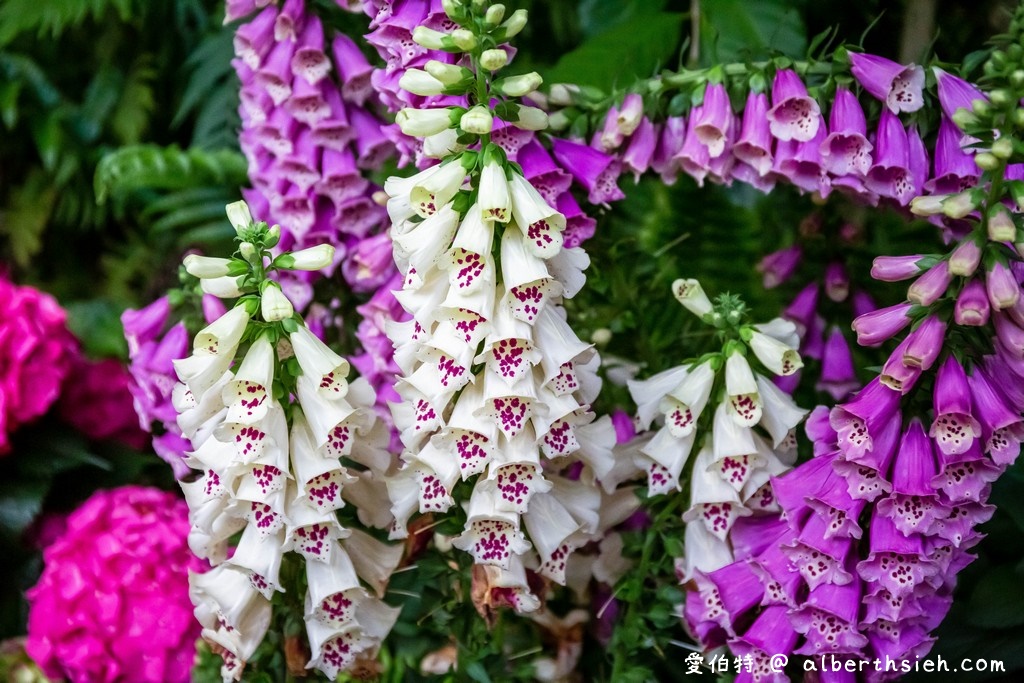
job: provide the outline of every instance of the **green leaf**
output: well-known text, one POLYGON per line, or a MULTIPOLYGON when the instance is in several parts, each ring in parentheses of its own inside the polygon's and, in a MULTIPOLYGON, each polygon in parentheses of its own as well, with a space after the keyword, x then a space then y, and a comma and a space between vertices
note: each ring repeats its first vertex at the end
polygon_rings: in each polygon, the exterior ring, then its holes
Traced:
MULTIPOLYGON (((236 188, 247 182, 247 163, 241 154, 232 150, 211 151, 199 149, 182 150, 176 146, 162 147, 155 145, 137 145, 119 149, 104 156, 97 167, 95 178, 95 190, 98 203, 103 203, 110 196, 117 198, 139 189, 180 190, 188 188, 204 188, 214 185, 236 188)), ((219 198, 221 194, 218 188, 214 190, 219 198)))
POLYGON ((47 481, 10 479, 0 483, 0 532, 14 536, 20 535, 40 512, 48 489, 47 481))
POLYGON ((66 28, 80 25, 87 17, 98 21, 108 10, 116 10, 121 21, 128 21, 131 12, 132 0, 6 0, 0 7, 0 46, 7 44, 20 33, 33 30, 40 36, 58 37, 66 28))
POLYGON ((71 331, 82 343, 86 354, 95 358, 126 357, 127 347, 120 318, 121 308, 108 299, 97 298, 71 303, 65 306, 68 314, 68 326, 71 331))
POLYGON ((149 55, 144 55, 135 61, 126 79, 110 121, 110 127, 116 138, 123 144, 134 144, 140 141, 156 105, 153 88, 157 73, 152 66, 149 55))
POLYGON ((674 55, 680 42, 680 31, 685 14, 658 12, 642 14, 592 37, 576 49, 562 57, 555 66, 542 74, 546 83, 566 82, 594 86, 609 90, 616 85, 625 86, 637 78, 650 75, 674 55))
POLYGON ((1019 608, 1024 599, 1024 585, 1012 566, 997 566, 981 578, 970 597, 968 622, 975 626, 993 628, 1008 628, 1024 624, 1024 611, 1019 608))
POLYGON ((770 50, 777 51, 794 58, 802 57, 806 51, 806 30, 799 10, 790 3, 783 0, 761 0, 754 2, 743 0, 703 0, 701 4, 702 10, 702 33, 714 32, 715 41, 703 40, 702 62, 706 64, 714 62, 741 60, 752 52, 770 50))
POLYGON ((51 186, 45 173, 37 168, 31 171, 23 184, 12 191, 9 208, 4 212, 0 212, 0 232, 7 236, 14 261, 21 266, 26 266, 42 245, 42 235, 51 214, 56 197, 56 188, 51 186))

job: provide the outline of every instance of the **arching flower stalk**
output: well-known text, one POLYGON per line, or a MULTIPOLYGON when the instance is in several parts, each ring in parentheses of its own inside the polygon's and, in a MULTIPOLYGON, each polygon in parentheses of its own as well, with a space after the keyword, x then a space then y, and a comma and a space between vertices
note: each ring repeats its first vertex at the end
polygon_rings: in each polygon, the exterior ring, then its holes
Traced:
MULTIPOLYGON (((526 580, 527 567, 556 582, 565 583, 566 561, 574 549, 599 535, 601 496, 593 480, 609 470, 614 431, 608 418, 596 421, 589 405, 599 389, 596 352, 573 333, 560 302, 581 289, 588 258, 581 249, 564 247, 565 216, 552 207, 490 136, 499 121, 528 131, 546 126, 546 115, 515 100, 540 83, 537 75, 498 77, 494 52, 523 27, 524 11, 504 19, 502 6, 455 2, 444 5, 456 29, 445 33, 417 27, 412 37, 422 46, 464 55, 471 67, 454 67, 469 76, 446 83, 446 92, 467 97, 467 106, 401 110, 397 120, 405 133, 422 137, 453 133, 461 144, 438 164, 410 178, 391 178, 386 185, 396 260, 405 279, 397 298, 413 319, 389 329, 402 375, 396 388, 403 399, 391 406, 404 448, 402 470, 388 482, 395 520, 391 538, 403 538, 412 514, 450 515, 453 506, 465 506, 465 529, 451 541, 483 567, 474 573, 481 594, 521 611, 531 611, 541 604, 526 580), (583 461, 582 475, 570 468, 583 461)), ((453 67, 427 61, 423 73, 407 69, 403 82, 415 92, 429 82, 425 75, 445 76, 453 67)))
POLYGON ((802 367, 795 324, 778 318, 762 325, 747 322, 746 307, 736 296, 722 295, 712 304, 696 280, 677 280, 672 287, 681 304, 717 330, 721 350, 707 353, 691 362, 661 372, 646 380, 629 382, 629 390, 638 407, 639 426, 646 430, 656 421, 660 426, 635 453, 636 464, 647 472, 648 496, 681 495, 688 480, 689 501, 682 504, 685 527, 685 556, 676 563, 682 582, 731 562, 734 554, 729 535, 737 520, 745 518, 754 525, 763 518, 774 517, 778 508, 769 478, 785 471, 796 459, 796 442, 793 430, 806 413, 772 382, 772 376, 791 376, 802 367))
POLYGON ((237 681, 271 624, 274 595, 285 593, 284 608, 305 621, 310 657, 298 665, 317 668, 332 678, 362 657, 372 657, 398 614, 379 599, 401 553, 359 529, 364 524, 386 526, 391 519, 361 503, 375 496, 392 461, 386 450, 387 431, 373 413, 374 393, 364 379, 348 383, 349 364, 311 333, 273 277, 281 270, 312 270, 324 267, 333 257, 333 247, 315 247, 270 257, 281 230, 252 220, 247 206, 242 201, 227 207, 240 245, 233 259, 186 257, 185 267, 206 285, 227 277, 238 294, 233 307, 195 336, 192 355, 174 363, 180 382, 173 393, 179 428, 192 445, 186 463, 201 474, 181 484, 190 508, 190 548, 215 566, 209 573, 191 576, 191 595, 204 637, 224 658, 223 679, 237 681), (296 594, 299 584, 285 584, 285 564, 305 569, 305 595, 296 594), (346 498, 360 507, 355 514, 344 508, 346 498))

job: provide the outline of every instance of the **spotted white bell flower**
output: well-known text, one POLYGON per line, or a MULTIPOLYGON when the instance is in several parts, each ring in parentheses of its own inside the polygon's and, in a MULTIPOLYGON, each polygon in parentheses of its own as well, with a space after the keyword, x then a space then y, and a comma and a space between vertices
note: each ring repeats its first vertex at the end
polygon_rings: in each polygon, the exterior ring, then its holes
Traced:
POLYGON ((457 158, 430 168, 417 175, 409 190, 409 196, 413 209, 419 216, 426 218, 435 213, 443 206, 447 205, 463 185, 467 172, 460 159, 457 158))
POLYGON ((749 344, 751 349, 760 362, 769 370, 776 375, 785 376, 792 375, 804 366, 796 347, 790 346, 776 338, 753 328, 749 344))
POLYGON ((664 414, 666 427, 677 437, 681 438, 691 434, 709 399, 713 386, 715 373, 709 361, 696 365, 676 387, 670 390, 658 407, 664 414))
POLYGON ((299 326, 297 330, 288 336, 303 375, 311 379, 319 394, 328 399, 344 398, 348 390, 348 383, 346 379, 351 368, 348 362, 332 350, 304 326, 299 326))
POLYGON ((262 529, 253 523, 245 527, 234 553, 229 561, 230 565, 237 567, 245 571, 254 587, 267 599, 272 599, 274 592, 284 592, 279 576, 284 549, 285 531, 283 527, 271 533, 263 533, 262 529))
POLYGON ((274 372, 275 356, 274 348, 264 336, 254 342, 246 354, 234 377, 222 390, 222 399, 228 410, 225 421, 249 425, 259 422, 266 415, 270 402, 274 372))
POLYGON ((249 315, 244 306, 236 306, 198 333, 193 343, 193 354, 187 358, 173 361, 174 368, 179 379, 186 384, 197 400, 201 395, 229 369, 242 336, 249 321, 249 315))
POLYGON ((684 366, 676 366, 660 372, 644 380, 627 380, 627 386, 634 402, 637 406, 637 417, 639 427, 644 430, 649 429, 655 418, 662 412, 661 405, 668 392, 677 387, 689 376, 689 370, 684 366))
POLYGON ((659 430, 639 451, 646 457, 637 463, 647 471, 648 479, 648 494, 653 496, 682 490, 679 477, 690 456, 696 437, 694 431, 683 437, 678 437, 667 427, 659 430))
POLYGON ((509 185, 511 196, 511 206, 515 224, 524 234, 529 249, 539 258, 550 258, 560 250, 563 242, 562 235, 566 223, 564 215, 550 207, 533 185, 522 176, 513 171, 509 185))
POLYGON ((195 616, 203 628, 203 638, 212 640, 228 650, 234 661, 230 671, 240 673, 245 664, 254 654, 270 626, 272 615, 271 604, 252 584, 244 571, 226 564, 221 565, 201 574, 193 573, 189 575, 190 597, 195 608, 195 616))
POLYGON ((744 355, 737 351, 729 354, 725 364, 725 383, 728 396, 728 404, 729 414, 740 426, 751 427, 759 422, 762 414, 762 405, 754 375, 744 355))
POLYGON ((495 222, 506 223, 511 219, 511 199, 506 171, 504 165, 495 160, 491 160, 484 164, 480 179, 480 185, 478 195, 478 203, 481 219, 488 224, 495 222))
POLYGON ((689 508, 683 515, 683 522, 700 521, 708 531, 720 540, 725 541, 736 519, 742 516, 749 516, 752 512, 743 506, 737 491, 713 471, 714 455, 713 450, 706 445, 698 452, 693 467, 693 475, 690 486, 691 495, 689 508))
POLYGON ((696 572, 711 572, 733 562, 733 553, 729 544, 710 531, 706 525, 700 521, 693 521, 686 524, 684 535, 684 543, 685 553, 683 557, 676 560, 676 574, 680 583, 685 583, 694 578, 696 572))
POLYGON ((698 281, 694 279, 678 279, 672 283, 672 290, 675 297, 685 308, 698 317, 702 317, 712 311, 712 304, 698 281))
POLYGON ((771 436, 773 448, 779 448, 791 434, 793 429, 801 422, 808 412, 796 405, 792 398, 766 377, 758 375, 756 381, 759 395, 763 403, 762 416, 760 425, 766 429, 771 436))
POLYGON ((470 553, 478 564, 489 564, 508 569, 513 556, 522 554, 532 547, 520 529, 520 517, 517 513, 500 510, 496 504, 496 491, 478 487, 474 491, 468 505, 466 526, 462 534, 452 541, 455 547, 470 553))

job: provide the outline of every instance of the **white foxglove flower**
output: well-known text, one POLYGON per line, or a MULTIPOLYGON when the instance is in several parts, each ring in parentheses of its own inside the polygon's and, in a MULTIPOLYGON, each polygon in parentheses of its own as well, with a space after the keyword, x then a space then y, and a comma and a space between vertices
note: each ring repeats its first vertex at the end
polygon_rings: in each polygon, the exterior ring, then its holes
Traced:
POLYGON ((525 236, 528 247, 538 258, 548 258, 556 254, 562 247, 562 232, 565 227, 565 216, 550 207, 533 185, 522 176, 513 171, 509 185, 511 192, 512 213, 516 224, 525 236))
POLYGON ((269 627, 271 619, 271 604, 253 586, 245 572, 226 563, 201 574, 189 573, 190 598, 195 606, 195 616, 205 630, 216 631, 221 628, 227 628, 234 637, 232 654, 244 664, 255 652, 269 627))
POLYGON ((228 275, 232 261, 231 259, 215 257, 209 257, 193 254, 189 254, 184 258, 183 263, 187 272, 195 277, 202 279, 223 277, 228 275))
POLYGON ((753 373, 745 356, 738 352, 732 352, 726 360, 725 369, 725 382, 728 398, 729 414, 740 426, 751 427, 759 422, 762 414, 762 408, 756 382, 753 373))
POLYGON ((477 205, 473 205, 468 211, 466 217, 459 226, 450 250, 442 262, 442 266, 448 273, 450 287, 464 294, 476 291, 483 287, 493 290, 495 286, 495 271, 492 254, 494 232, 492 224, 483 222, 477 205))
POLYGON ((353 621, 360 603, 369 596, 360 583, 350 555, 333 540, 323 544, 331 550, 324 555, 329 559, 325 562, 311 562, 306 565, 307 581, 306 608, 307 619, 316 620, 325 626, 340 630, 353 621))
POLYGON ((709 362, 704 362, 695 367, 680 383, 667 394, 659 406, 665 415, 665 426, 678 438, 685 437, 695 429, 696 423, 708 401, 713 386, 715 374, 709 362))
POLYGON ((264 336, 251 345, 234 378, 222 390, 222 399, 228 410, 225 421, 249 425, 260 421, 265 417, 271 395, 275 361, 274 348, 264 336))
POLYGON ((508 182, 504 165, 493 160, 485 164, 481 173, 478 200, 482 219, 485 223, 494 222, 507 223, 511 217, 511 201, 508 182))
POLYGON ((640 429, 645 430, 649 429, 654 419, 662 412, 660 406, 662 401, 668 392, 677 387, 687 378, 689 372, 685 366, 677 366, 656 374, 645 380, 627 380, 627 386, 634 402, 637 406, 637 413, 640 429))
POLYGON ((772 438, 774 448, 778 448, 789 435, 791 431, 804 417, 808 411, 797 406, 790 396, 777 387, 772 381, 765 377, 758 375, 756 381, 760 397, 764 404, 760 424, 768 431, 772 438))
POLYGON ((437 265, 442 257, 449 249, 459 224, 459 214, 452 209, 450 205, 445 205, 436 212, 404 233, 393 235, 396 257, 407 261, 410 270, 414 269, 419 273, 425 273, 433 266, 437 265))
POLYGON ((465 150, 466 146, 458 142, 458 132, 454 129, 447 129, 433 135, 424 138, 422 152, 425 157, 435 159, 442 159, 451 155, 460 153, 465 150))
POLYGON ((773 337, 756 330, 751 333, 750 348, 761 363, 774 374, 784 376, 792 375, 804 366, 797 350, 773 337))
POLYGON ((242 305, 232 309, 202 330, 196 337, 193 344, 193 354, 187 358, 173 361, 175 371, 180 380, 186 384, 196 400, 227 372, 250 317, 242 305))
POLYGON ((528 251, 524 237, 516 230, 506 230, 501 242, 501 262, 502 278, 505 290, 501 295, 501 305, 512 310, 514 316, 524 322, 532 324, 547 302, 562 294, 562 285, 551 276, 543 260, 536 257, 528 251))
POLYGON ((335 252, 335 246, 328 244, 321 244, 297 251, 284 254, 275 259, 275 264, 282 268, 301 271, 315 271, 322 270, 328 267, 334 262, 335 252))
POLYGON ((710 532, 704 524, 698 521, 687 523, 684 538, 685 553, 683 558, 677 559, 676 572, 681 584, 685 583, 694 578, 696 570, 707 573, 728 565, 733 561, 733 553, 728 544, 716 535, 710 532))
POLYGON ((699 318, 711 313, 713 307, 710 301, 699 282, 694 279, 678 279, 672 283, 673 294, 684 307, 699 318))
POLYGON ((268 322, 277 322, 291 317, 294 313, 294 309, 292 304, 284 294, 279 286, 274 283, 266 287, 261 294, 261 314, 264 320, 268 322))
POLYGON ((427 170, 432 172, 424 172, 417 175, 418 180, 413 184, 409 193, 410 200, 414 210, 419 216, 426 218, 435 213, 443 206, 449 203, 464 183, 466 176, 466 171, 462 164, 460 159, 455 159, 427 170))
POLYGON ((259 591, 269 601, 275 592, 283 592, 284 588, 280 584, 279 573, 283 554, 284 530, 280 529, 270 534, 263 534, 255 524, 249 524, 245 528, 229 563, 245 571, 255 589, 259 591))
POLYGON ((349 530, 349 536, 339 542, 352 563, 359 578, 371 587, 379 598, 384 596, 389 579, 399 565, 404 553, 402 545, 385 543, 362 531, 354 528, 349 530))
POLYGON ((432 96, 441 94, 445 89, 445 84, 427 72, 419 69, 406 69, 398 83, 399 87, 413 94, 423 96, 432 96))
POLYGON ((753 325, 754 329, 766 335, 775 339, 791 349, 798 349, 800 345, 800 336, 795 323, 789 320, 781 318, 775 318, 767 323, 753 325))
POLYGON ((473 555, 476 563, 494 565, 507 570, 513 557, 527 551, 531 546, 520 530, 519 514, 502 511, 496 507, 495 492, 478 487, 474 490, 468 506, 466 527, 462 534, 453 540, 454 546, 473 555))
POLYGON ((485 135, 490 133, 493 128, 493 116, 488 107, 482 105, 478 105, 473 107, 463 114, 460 119, 459 125, 466 133, 470 133, 478 135, 485 135))
POLYGON ((503 568, 486 564, 479 567, 474 573, 474 583, 482 596, 481 606, 486 608, 509 605, 519 614, 533 613, 541 607, 541 600, 533 594, 529 585, 522 560, 517 556, 511 556, 508 568, 503 568), (500 598, 493 597, 496 593, 500 598))
POLYGON ((708 531, 724 542, 737 518, 750 515, 751 511, 743 506, 736 490, 711 470, 714 459, 712 449, 706 445, 698 454, 694 463, 690 489, 691 493, 690 506, 683 516, 683 521, 688 522, 700 521, 708 531))
POLYGON ((735 420, 727 403, 723 402, 716 407, 713 423, 712 445, 714 452, 714 459, 718 460, 726 457, 748 455, 756 451, 753 439, 753 433, 750 427, 742 426, 735 420))
POLYGON ((676 437, 668 428, 663 428, 656 433, 654 437, 639 450, 659 467, 647 467, 649 495, 665 494, 672 490, 681 491, 679 477, 690 455, 697 435, 693 432, 683 437, 676 437))
POLYGON ((348 383, 346 378, 350 370, 349 363, 332 350, 304 326, 299 326, 297 330, 288 336, 303 375, 309 377, 317 388, 317 392, 326 399, 344 398, 348 391, 348 383))

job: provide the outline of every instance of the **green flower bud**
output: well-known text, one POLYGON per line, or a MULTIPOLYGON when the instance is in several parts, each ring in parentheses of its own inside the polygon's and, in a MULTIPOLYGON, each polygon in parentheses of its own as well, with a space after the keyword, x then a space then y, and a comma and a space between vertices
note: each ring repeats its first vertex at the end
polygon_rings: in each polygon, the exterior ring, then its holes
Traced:
POLYGON ((477 38, 475 34, 468 30, 459 28, 452 32, 451 39, 454 44, 459 50, 467 52, 473 50, 477 45, 477 38))
POLYGON ((493 127, 493 117, 488 108, 482 105, 477 105, 472 108, 462 115, 459 125, 465 132, 480 135, 489 134, 493 127))
POLYGON ((993 171, 999 167, 1000 161, 994 154, 987 152, 983 152, 975 155, 974 160, 977 166, 984 171, 993 171))
POLYGON ((493 90, 508 97, 521 97, 537 89, 543 82, 542 77, 536 72, 532 72, 525 74, 501 79, 493 83, 493 90))
POLYGON ((1013 153, 1013 143, 1012 139, 1006 136, 1004 136, 994 142, 991 148, 991 153, 999 159, 1006 160, 1010 158, 1013 153))
POLYGON ((506 51, 499 48, 486 50, 481 54, 480 62, 481 67, 489 71, 495 71, 505 66, 508 61, 508 56, 506 51))
POLYGON ((484 19, 489 28, 493 28, 499 25, 504 17, 506 7, 502 4, 495 4, 487 9, 484 19))

